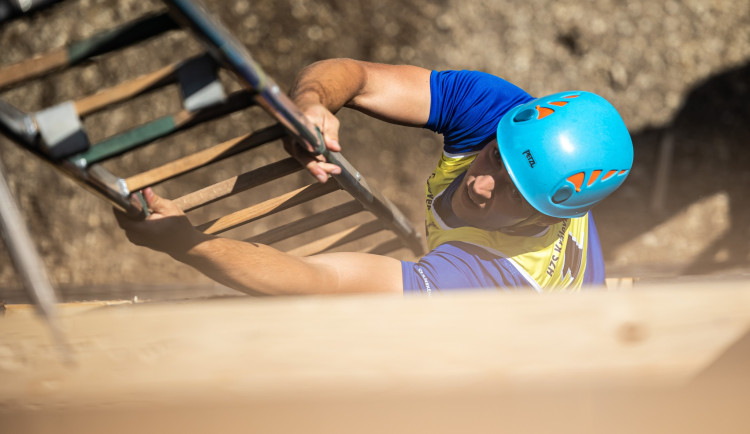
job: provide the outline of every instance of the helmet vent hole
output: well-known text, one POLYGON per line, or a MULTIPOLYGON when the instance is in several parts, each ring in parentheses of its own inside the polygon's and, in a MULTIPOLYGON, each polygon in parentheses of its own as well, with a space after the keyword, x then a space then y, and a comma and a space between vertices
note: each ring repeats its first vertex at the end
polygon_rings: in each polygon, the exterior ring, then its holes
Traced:
POLYGON ((571 197, 573 193, 573 189, 568 185, 564 185, 557 190, 551 199, 554 204, 559 204, 567 200, 571 197))
POLYGON ((516 122, 522 122, 527 121, 537 116, 537 111, 534 109, 527 109, 522 111, 517 114, 516 115, 513 120, 516 122))

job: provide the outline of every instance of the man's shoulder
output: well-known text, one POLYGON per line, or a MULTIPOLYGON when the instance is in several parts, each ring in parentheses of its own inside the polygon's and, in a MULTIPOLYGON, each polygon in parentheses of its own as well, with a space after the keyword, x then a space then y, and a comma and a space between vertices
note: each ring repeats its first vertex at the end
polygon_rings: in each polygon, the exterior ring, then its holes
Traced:
POLYGON ((502 94, 507 96, 512 95, 517 95, 522 98, 532 98, 527 92, 517 85, 506 79, 499 76, 483 71, 462 69, 464 70, 438 70, 432 71, 432 80, 445 84, 444 89, 453 92, 457 92, 462 89, 475 92, 488 92, 502 94))
POLYGON ((507 111, 534 98, 521 88, 500 77, 482 71, 451 70, 433 72, 431 79, 431 108, 429 120, 425 127, 444 135, 445 152, 458 153, 476 151, 490 137, 494 136, 498 122, 507 111))

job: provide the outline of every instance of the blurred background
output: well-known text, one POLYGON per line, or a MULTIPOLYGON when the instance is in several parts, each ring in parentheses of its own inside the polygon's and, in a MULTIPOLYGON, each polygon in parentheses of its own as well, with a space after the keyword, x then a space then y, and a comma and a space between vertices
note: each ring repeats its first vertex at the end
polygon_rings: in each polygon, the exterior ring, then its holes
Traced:
MULTIPOLYGON (((476 69, 502 76, 536 96, 569 89, 591 90, 609 99, 622 114, 635 142, 635 164, 625 186, 594 210, 604 250, 609 277, 666 278, 693 275, 746 275, 750 267, 750 206, 746 197, 750 181, 750 2, 741 0, 525 1, 493 0, 468 2, 455 0, 365 1, 237 0, 206 4, 248 48, 256 60, 284 91, 288 90, 298 70, 317 59, 347 57, 380 62, 413 64, 432 69, 476 69)), ((54 285, 65 295, 83 291, 127 295, 133 286, 212 285, 205 277, 165 256, 130 245, 117 226, 109 206, 5 138, 0 136, 0 158, 13 193, 27 221, 54 285)), ((439 158, 442 138, 428 131, 392 126, 344 109, 340 114, 344 153, 376 188, 403 210, 417 228, 423 228, 424 182, 439 158)), ((164 7, 155 0, 67 0, 0 23, 0 66, 15 63, 164 7)), ((182 34, 170 33, 122 51, 117 57, 105 55, 79 67, 0 93, 0 98, 28 112, 78 97, 202 51, 195 41, 182 34)), ((202 125, 168 139, 167 147, 144 149, 141 156, 152 162, 222 141, 255 129, 257 121, 251 113, 234 114, 222 126, 202 125)), ((178 108, 165 94, 145 97, 138 110, 117 110, 87 120, 86 127, 93 142, 178 108)), ((15 294, 20 285, 5 247, 0 245, 0 299, 15 294)), ((126 158, 115 169, 131 171, 140 163, 126 158)), ((188 186, 164 185, 162 193, 171 196, 188 186)))

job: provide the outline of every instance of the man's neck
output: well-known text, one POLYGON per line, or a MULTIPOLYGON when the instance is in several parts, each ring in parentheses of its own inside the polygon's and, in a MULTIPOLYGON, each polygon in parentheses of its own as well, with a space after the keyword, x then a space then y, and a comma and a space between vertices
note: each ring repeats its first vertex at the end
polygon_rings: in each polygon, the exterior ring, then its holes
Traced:
POLYGON ((470 226, 464 222, 453 212, 452 205, 452 198, 454 193, 467 172, 463 172, 462 174, 458 175, 442 193, 436 199, 433 205, 433 209, 446 224, 447 225, 452 228, 470 226))
MULTIPOLYGON (((457 176, 443 192, 442 194, 438 196, 433 204, 433 212, 436 212, 446 225, 451 228, 466 227, 471 227, 456 215, 452 208, 452 197, 465 176, 466 172, 464 172, 457 176)), ((534 217, 533 216, 512 226, 505 228, 498 229, 499 232, 514 236, 526 236, 528 237, 542 235, 550 227, 530 224, 534 217)))

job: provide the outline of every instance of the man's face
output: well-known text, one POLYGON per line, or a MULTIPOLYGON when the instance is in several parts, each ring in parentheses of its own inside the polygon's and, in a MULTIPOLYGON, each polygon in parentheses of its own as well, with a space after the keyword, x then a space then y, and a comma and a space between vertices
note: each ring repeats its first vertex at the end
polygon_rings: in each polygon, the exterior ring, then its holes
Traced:
POLYGON ((451 205, 456 216, 468 225, 486 230, 512 229, 508 232, 527 229, 533 226, 545 227, 555 223, 558 219, 545 216, 534 209, 520 194, 513 183, 500 157, 496 140, 493 140, 482 149, 470 166, 463 180, 452 197, 451 205), (523 222, 521 226, 515 226, 523 222))

